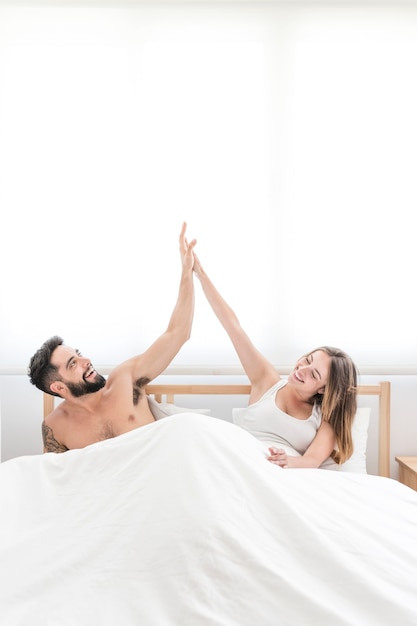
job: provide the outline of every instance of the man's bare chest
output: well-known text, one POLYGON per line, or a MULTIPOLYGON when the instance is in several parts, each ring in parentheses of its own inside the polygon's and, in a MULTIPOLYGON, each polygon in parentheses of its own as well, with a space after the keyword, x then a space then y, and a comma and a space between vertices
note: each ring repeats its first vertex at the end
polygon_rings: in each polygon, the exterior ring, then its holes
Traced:
POLYGON ((154 418, 148 406, 147 400, 145 405, 131 406, 117 409, 108 405, 102 407, 93 413, 68 415, 65 421, 65 431, 64 436, 65 444, 68 449, 79 448, 118 436, 154 421, 154 418))

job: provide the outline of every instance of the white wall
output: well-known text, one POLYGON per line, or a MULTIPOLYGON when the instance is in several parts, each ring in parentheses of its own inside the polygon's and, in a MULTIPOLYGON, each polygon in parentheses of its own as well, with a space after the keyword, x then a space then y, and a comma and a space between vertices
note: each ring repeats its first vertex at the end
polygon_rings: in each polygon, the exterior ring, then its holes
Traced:
MULTIPOLYGON (((24 372, 30 356, 47 337, 56 333, 91 357, 95 365, 116 363, 144 349, 165 327, 176 296, 179 273, 177 237, 183 219, 189 223, 189 237, 197 237, 200 258, 260 349, 278 366, 290 364, 304 351, 328 343, 348 350, 362 370, 393 377, 393 399, 397 453, 411 453, 417 449, 414 410, 417 341, 414 278, 417 256, 411 221, 416 205, 417 85, 413 79, 417 58, 417 3, 310 2, 153 3, 135 2, 0 2, 0 201, 2 209, 1 247, 0 374, 24 372)), ((39 414, 31 408, 36 394, 25 378, 1 377, 3 459, 37 449, 39 414), (10 398, 16 384, 20 389, 18 414, 10 398)), ((235 354, 199 292, 193 338, 176 359, 176 364, 236 364, 235 354)))

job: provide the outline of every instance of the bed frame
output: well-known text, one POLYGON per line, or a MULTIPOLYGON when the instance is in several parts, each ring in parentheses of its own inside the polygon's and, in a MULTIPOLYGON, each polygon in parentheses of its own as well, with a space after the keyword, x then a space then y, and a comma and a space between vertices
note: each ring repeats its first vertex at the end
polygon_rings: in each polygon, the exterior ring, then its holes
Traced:
MULTIPOLYGON (((384 381, 377 384, 358 385, 358 395, 365 396, 378 396, 378 472, 380 476, 390 477, 390 386, 390 382, 384 381)), ((146 393, 154 397, 157 402, 175 403, 175 396, 180 395, 221 395, 225 396, 236 395, 250 395, 250 384, 220 384, 216 383, 200 384, 157 384, 151 383, 146 388, 146 393)), ((54 409, 54 396, 44 393, 44 417, 54 409)))

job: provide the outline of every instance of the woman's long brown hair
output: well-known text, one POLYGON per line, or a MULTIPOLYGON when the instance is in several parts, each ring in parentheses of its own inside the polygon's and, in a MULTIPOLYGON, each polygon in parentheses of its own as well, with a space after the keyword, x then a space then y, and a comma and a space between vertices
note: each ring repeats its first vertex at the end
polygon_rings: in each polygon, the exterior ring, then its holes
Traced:
POLYGON ((330 365, 328 378, 323 394, 316 394, 312 400, 321 406, 322 419, 330 423, 335 433, 337 448, 331 456, 339 465, 351 457, 353 452, 352 425, 357 409, 357 382, 358 374, 357 369, 350 356, 340 349, 328 346, 323 346, 311 351, 315 352, 319 350, 327 353, 330 357, 330 365))

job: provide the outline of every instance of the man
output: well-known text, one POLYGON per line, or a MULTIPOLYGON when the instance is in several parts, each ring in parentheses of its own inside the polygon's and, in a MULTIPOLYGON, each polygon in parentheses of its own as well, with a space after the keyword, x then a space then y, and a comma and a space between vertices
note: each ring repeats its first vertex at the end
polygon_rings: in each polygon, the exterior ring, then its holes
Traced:
POLYGON ((44 452, 60 453, 75 448, 81 448, 99 441, 120 435, 154 421, 144 389, 145 385, 164 371, 190 336, 194 311, 194 296, 193 273, 195 239, 188 244, 185 234, 186 226, 184 222, 179 239, 182 264, 182 271, 177 302, 172 313, 167 329, 145 352, 122 363, 109 374, 107 380, 96 371, 88 358, 84 358, 78 350, 66 346, 61 338, 56 336, 48 339, 31 358, 28 371, 31 383, 47 393, 64 399, 45 419, 42 426, 44 452))

